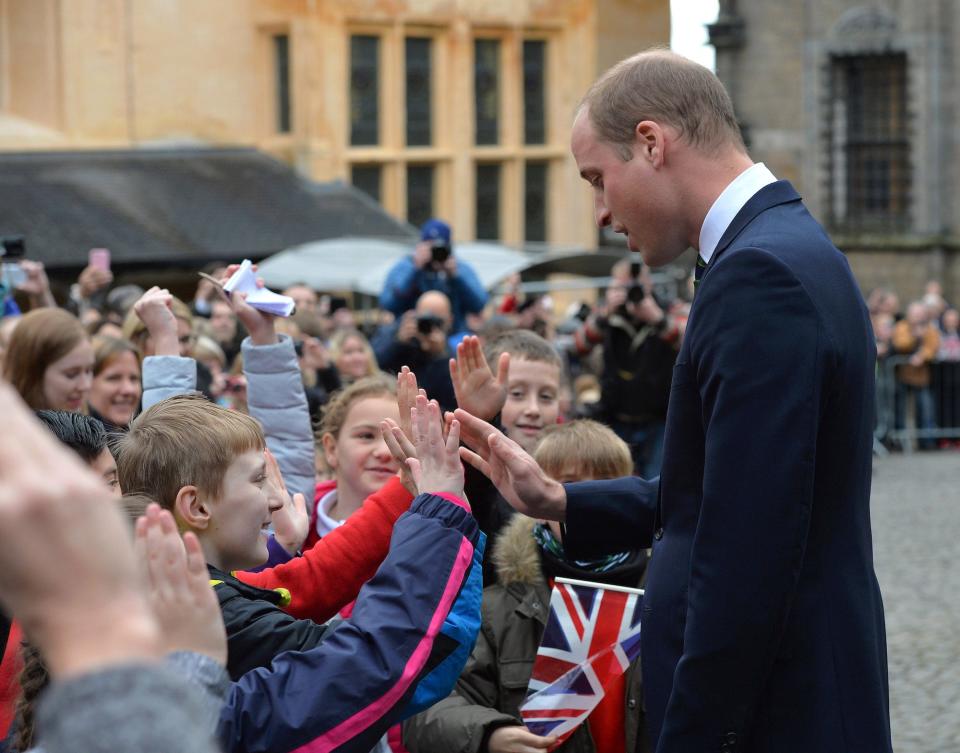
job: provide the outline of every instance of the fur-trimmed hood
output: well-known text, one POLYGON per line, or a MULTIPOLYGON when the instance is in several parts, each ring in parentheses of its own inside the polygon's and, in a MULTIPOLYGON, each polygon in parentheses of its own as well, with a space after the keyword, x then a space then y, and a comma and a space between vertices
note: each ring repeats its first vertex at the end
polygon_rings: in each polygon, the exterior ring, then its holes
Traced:
POLYGON ((492 556, 498 583, 504 587, 516 584, 534 586, 547 585, 548 579, 559 576, 635 588, 641 581, 645 571, 649 556, 646 550, 633 551, 627 559, 601 574, 572 562, 542 552, 533 535, 536 520, 517 513, 503 528, 492 556))
POLYGON ((502 529, 492 556, 497 576, 497 582, 505 587, 513 583, 521 583, 529 585, 538 585, 545 582, 538 546, 533 536, 533 530, 537 520, 517 513, 502 529))

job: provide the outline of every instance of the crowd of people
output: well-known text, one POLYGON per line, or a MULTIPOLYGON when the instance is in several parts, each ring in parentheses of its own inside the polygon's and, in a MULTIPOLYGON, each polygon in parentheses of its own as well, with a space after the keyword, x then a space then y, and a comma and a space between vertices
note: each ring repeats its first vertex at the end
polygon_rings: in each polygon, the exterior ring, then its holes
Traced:
MULTIPOLYGON (((613 265, 611 283, 595 305, 577 302, 565 318, 555 316, 549 296, 523 298, 514 288, 490 300, 467 263, 456 258, 448 225, 434 220, 424 226, 420 245, 389 274, 380 318, 363 323, 345 302, 296 283, 282 292, 296 301, 290 319, 264 315, 211 280, 227 280, 237 267, 211 264, 188 303, 157 287, 117 286, 103 269, 84 269, 63 308, 54 301, 42 265, 25 261, 25 313, 8 298, 0 325, 0 361, 4 378, 46 427, 79 456, 108 492, 119 496, 148 557, 146 531, 184 531, 188 558, 204 560, 220 609, 205 625, 160 642, 171 656, 186 656, 179 669, 210 697, 207 724, 225 749, 253 750, 267 738, 302 743, 341 728, 347 719, 378 704, 380 715, 351 733, 369 750, 449 751, 468 739, 466 750, 495 752, 544 748, 549 743, 518 726, 518 711, 543 625, 550 581, 559 574, 634 586, 642 581, 648 552, 639 549, 593 563, 565 559, 557 523, 518 517, 487 478, 469 465, 459 481, 449 469, 440 486, 431 486, 454 449, 415 479, 403 458, 414 453, 410 409, 426 421, 459 407, 495 424, 560 481, 658 475, 671 379, 694 291, 666 298, 646 269, 628 259, 613 265), (375 661, 361 636, 428 636, 427 623, 440 614, 457 646, 431 675, 398 691, 411 657, 393 652, 375 661), (453 562, 413 576, 418 544, 400 545, 400 517, 413 510, 446 535, 468 541, 478 572, 453 562), (308 669, 323 663, 358 677, 348 690, 331 685, 313 689, 293 716, 246 728, 240 714, 255 702, 270 703, 282 683, 308 683, 308 669), (461 617, 457 605, 477 598, 485 585, 483 626, 461 617), (398 581, 411 600, 400 607, 374 586, 398 581), (427 605, 454 581, 461 597, 438 612, 427 605), (457 512, 460 498, 471 500, 472 525, 457 512), (275 659, 285 651, 296 652, 285 664, 275 659), (415 609, 414 580, 423 603, 415 609)), ((890 399, 896 428, 903 427, 910 400, 918 429, 960 426, 956 370, 960 361, 960 316, 931 281, 923 298, 902 309, 895 292, 879 288, 867 299, 877 343, 879 400, 890 399)), ((47 650, 25 641, 19 622, 11 622, 0 676, 0 730, 11 753, 34 746, 37 698, 49 681, 47 650)), ((613 714, 620 725, 596 724, 591 733, 636 740, 639 726, 613 714)), ((165 587, 160 576, 148 599, 165 631, 173 618, 157 605, 165 587)), ((639 678, 629 673, 621 693, 639 698, 639 678)), ((921 447, 952 446, 953 440, 923 437, 921 447)))
MULTIPOLYGON (((621 62, 591 86, 574 124, 571 147, 581 175, 593 188, 597 224, 627 235, 632 257, 615 265, 599 303, 578 302, 559 318, 550 296, 487 296, 441 220, 426 222, 416 248, 389 273, 375 321, 302 283, 286 288, 296 312, 279 318, 227 285, 242 265, 211 264, 187 301, 160 286, 115 285, 103 254, 94 255, 59 307, 41 264, 19 260, 17 283, 4 273, 0 303, 0 634, 0 753, 87 751, 473 753, 834 750, 853 742, 871 750, 891 750, 883 608, 872 564, 869 516, 873 351, 863 302, 845 259, 828 241, 791 186, 748 157, 728 95, 713 73, 668 51, 652 50, 621 62), (525 727, 520 712, 536 665, 591 704, 547 711, 548 723, 565 714, 581 722, 569 737, 525 727), (636 609, 584 627, 602 596, 568 596, 562 626, 550 590, 560 577, 644 594, 636 609), (659 289, 642 263, 668 265, 693 244, 700 254, 688 285, 675 294, 659 289), (548 633, 556 646, 576 636, 588 655, 565 663, 537 647, 548 633), (587 676, 603 667, 602 693, 587 676)), ((894 367, 897 406, 914 397, 919 426, 953 420, 931 394, 934 366, 957 356, 957 316, 934 287, 906 310, 885 290, 870 298, 880 364, 894 367)))
POLYGON ((911 425, 918 436, 920 449, 960 448, 960 311, 944 298, 941 282, 932 279, 926 284, 923 297, 909 302, 904 309, 896 292, 887 288, 876 288, 867 298, 877 349, 878 436, 891 447, 902 447, 905 440, 890 439, 891 431, 901 431, 911 425), (912 410, 913 419, 907 419, 912 410))
MULTIPOLYGON (((522 299, 513 291, 492 301, 451 246, 449 226, 433 220, 423 227, 423 240, 389 277, 382 318, 364 321, 345 302, 296 283, 282 292, 297 304, 290 318, 273 317, 221 291, 237 265, 209 265, 188 302, 159 287, 114 286, 111 272, 85 268, 63 306, 57 306, 41 263, 23 262, 28 280, 6 296, 0 339, 5 409, 25 444, 46 432, 71 451, 85 469, 67 496, 118 496, 147 576, 138 582, 145 659, 165 656, 162 675, 118 673, 89 688, 73 689, 48 637, 16 608, 4 618, 4 652, 0 672, 0 737, 5 753, 57 748, 42 726, 61 695, 49 690, 51 680, 79 695, 119 687, 135 698, 140 687, 167 697, 171 672, 188 681, 202 734, 224 750, 290 750, 317 740, 355 750, 445 752, 465 736, 472 750, 495 753, 548 747, 554 740, 532 734, 519 724, 519 709, 546 617, 550 583, 558 575, 636 587, 642 582, 649 552, 637 549, 590 562, 565 558, 559 524, 517 516, 487 476, 459 459, 456 407, 492 422, 562 481, 627 476, 640 466, 655 475, 672 369, 686 317, 683 303, 658 301, 648 274, 618 263, 602 304, 554 323, 549 297, 522 299), (624 395, 657 390, 635 406, 624 395), (522 604, 532 609, 519 625, 511 617, 522 604), (442 432, 447 441, 424 450, 428 437, 442 432), (485 586, 483 621, 475 607, 485 586)), ((568 745, 630 751, 643 735, 642 714, 623 716, 624 703, 639 704, 640 671, 632 671, 568 745)), ((48 464, 67 463, 64 452, 47 442, 48 464)))

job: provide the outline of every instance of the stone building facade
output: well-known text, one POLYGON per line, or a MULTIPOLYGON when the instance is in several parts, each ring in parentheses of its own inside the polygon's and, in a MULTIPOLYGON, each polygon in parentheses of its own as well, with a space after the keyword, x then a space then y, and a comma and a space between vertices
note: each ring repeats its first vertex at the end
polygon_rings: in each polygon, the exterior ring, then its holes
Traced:
POLYGON ((719 17, 709 30, 716 53, 716 71, 730 90, 753 157, 765 161, 778 176, 790 179, 848 257, 864 290, 885 284, 896 288, 904 299, 919 295, 926 279, 942 279, 948 299, 960 299, 960 129, 957 125, 960 87, 960 0, 873 0, 805 0, 780 4, 761 0, 721 0, 719 17))
POLYGON ((510 243, 536 241, 592 247, 597 245, 590 198, 568 151, 569 131, 576 102, 600 70, 632 52, 669 41, 669 0, 72 0, 0 0, 0 150, 103 149, 195 144, 256 146, 320 181, 345 179, 375 196, 392 215, 417 224, 430 215, 449 218, 459 239, 488 238, 510 243))

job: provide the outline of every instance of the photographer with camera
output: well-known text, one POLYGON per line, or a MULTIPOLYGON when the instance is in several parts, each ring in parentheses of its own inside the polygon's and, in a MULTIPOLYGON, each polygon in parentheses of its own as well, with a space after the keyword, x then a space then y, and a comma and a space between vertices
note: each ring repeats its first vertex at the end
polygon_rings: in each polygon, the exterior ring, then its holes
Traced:
POLYGON ((53 307, 56 303, 52 295, 49 282, 42 262, 28 260, 26 256, 24 236, 7 236, 0 239, 0 316, 18 316, 21 312, 14 298, 15 290, 27 295, 30 309, 53 307))
POLYGON ((606 294, 606 300, 574 334, 574 345, 578 355, 585 356, 598 344, 602 344, 603 370, 601 377, 601 396, 597 418, 605 422, 630 446, 636 473, 645 478, 659 476, 666 414, 673 370, 680 343, 680 330, 654 296, 648 269, 643 268, 638 253, 634 252, 630 261, 619 261, 611 271, 613 281, 606 294))
POLYGON ((397 262, 389 272, 380 297, 380 307, 393 313, 398 319, 406 312, 413 309, 420 296, 429 291, 439 291, 449 299, 452 317, 448 332, 460 332, 466 329, 466 315, 481 312, 487 301, 487 294, 475 272, 469 264, 455 256, 451 243, 451 227, 441 220, 431 219, 421 227, 421 240, 415 248, 413 253, 397 262))
POLYGON ((440 291, 428 291, 420 296, 413 310, 405 312, 397 321, 378 332, 371 343, 381 370, 394 375, 404 366, 408 366, 416 375, 420 386, 424 388, 432 399, 436 399, 443 410, 453 410, 457 406, 449 371, 449 360, 453 354, 447 340, 452 318, 450 300, 440 291))

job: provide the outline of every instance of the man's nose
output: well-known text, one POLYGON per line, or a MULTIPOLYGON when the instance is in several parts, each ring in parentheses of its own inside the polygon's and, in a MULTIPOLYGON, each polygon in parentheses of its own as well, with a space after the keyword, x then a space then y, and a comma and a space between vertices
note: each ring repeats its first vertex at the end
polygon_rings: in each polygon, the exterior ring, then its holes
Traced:
POLYGON ((597 195, 595 199, 595 220, 598 227, 601 228, 607 227, 611 223, 612 217, 611 213, 604 203, 601 196, 597 195))

